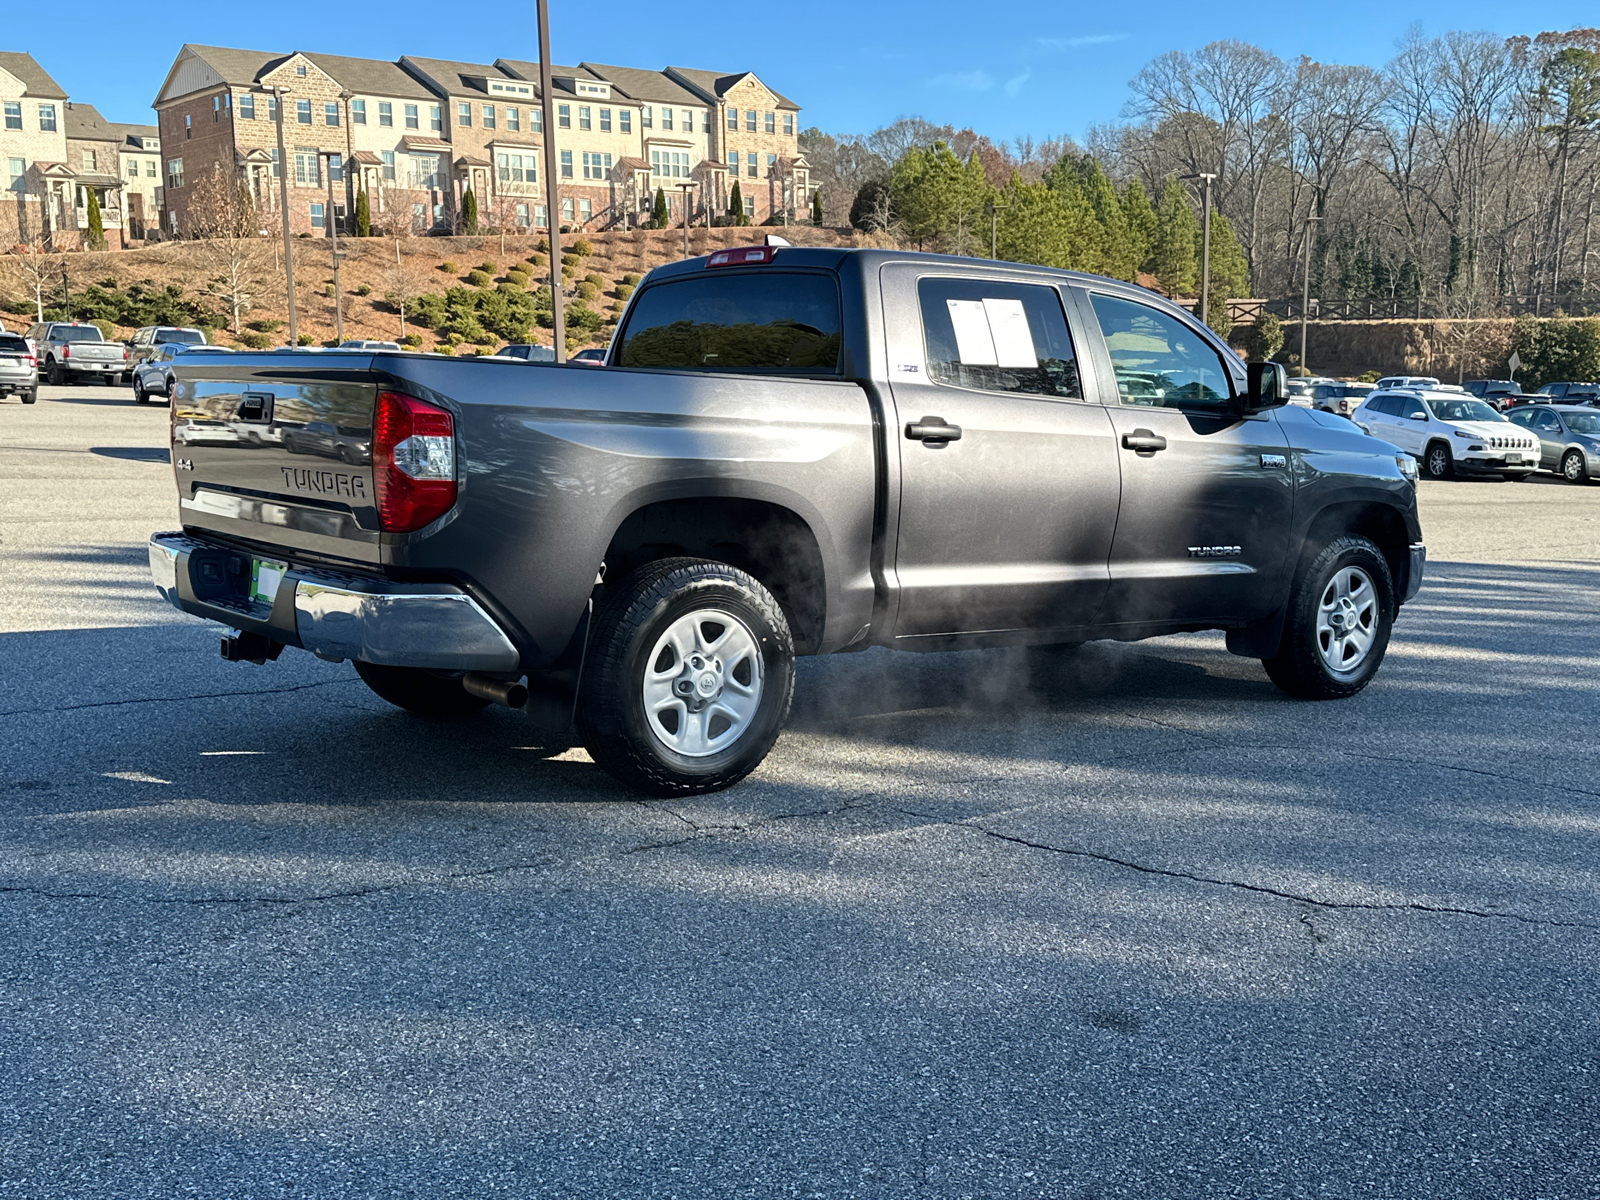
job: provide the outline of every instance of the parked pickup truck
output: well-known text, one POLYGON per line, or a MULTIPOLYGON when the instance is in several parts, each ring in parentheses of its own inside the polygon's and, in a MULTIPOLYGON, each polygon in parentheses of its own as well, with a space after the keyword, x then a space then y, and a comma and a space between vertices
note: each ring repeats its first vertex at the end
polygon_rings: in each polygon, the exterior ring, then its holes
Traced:
POLYGON ((128 369, 128 350, 122 343, 106 341, 98 328, 92 324, 76 322, 43 322, 32 327, 26 336, 36 344, 39 371, 51 386, 60 386, 90 377, 99 377, 112 384, 123 383, 128 369))
POLYGON ((765 246, 715 253, 653 270, 629 303, 602 369, 406 353, 182 355, 176 363, 172 450, 183 529, 150 539, 155 585, 178 608, 225 624, 224 657, 265 663, 289 645, 353 667, 378 696, 419 714, 462 713, 495 701, 527 706, 548 739, 575 732, 598 764, 635 789, 663 795, 704 792, 736 783, 762 761, 786 721, 798 655, 865 649, 941 650, 1014 644, 1045 647, 1218 628, 1291 696, 1332 699, 1357 693, 1380 667, 1398 606, 1416 594, 1425 568, 1412 459, 1337 417, 1285 405, 1281 367, 1243 363, 1186 312, 1131 284, 1041 268, 934 255, 765 246))

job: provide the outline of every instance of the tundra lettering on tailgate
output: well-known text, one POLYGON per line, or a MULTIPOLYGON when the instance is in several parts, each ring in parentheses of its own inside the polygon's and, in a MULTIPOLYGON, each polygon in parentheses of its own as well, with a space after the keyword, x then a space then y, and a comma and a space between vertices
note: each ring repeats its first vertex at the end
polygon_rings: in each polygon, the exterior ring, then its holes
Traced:
POLYGON ((362 476, 332 471, 285 467, 281 468, 286 488, 323 495, 342 496, 366 500, 366 479, 362 476))

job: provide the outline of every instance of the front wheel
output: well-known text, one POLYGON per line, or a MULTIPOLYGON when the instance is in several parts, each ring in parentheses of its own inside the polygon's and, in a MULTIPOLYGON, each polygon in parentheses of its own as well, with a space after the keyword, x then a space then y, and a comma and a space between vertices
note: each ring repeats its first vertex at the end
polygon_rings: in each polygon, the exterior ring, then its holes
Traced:
POLYGON ((1300 565, 1291 589, 1283 634, 1277 654, 1262 661, 1269 677, 1279 688, 1294 696, 1315 700, 1345 698, 1362 690, 1376 672, 1386 652, 1396 608, 1392 578, 1386 559, 1376 545, 1364 537, 1348 535, 1337 538, 1300 565))
POLYGON ((135 377, 133 384, 133 394, 135 402, 140 404, 144 404, 148 402, 148 396, 139 378, 135 377))
POLYGON ((1563 458, 1560 465, 1560 473, 1568 483, 1577 484, 1586 482, 1588 473, 1585 458, 1581 451, 1571 449, 1563 458))
POLYGON ((795 677, 792 634, 780 606, 761 583, 745 572, 722 563, 676 557, 644 565, 602 601, 594 619, 575 717, 580 740, 595 762, 626 785, 656 796, 682 796, 716 791, 739 782, 764 760, 782 729, 790 708, 795 677))
POLYGON ((389 703, 413 713, 426 716, 453 716, 477 712, 490 702, 466 692, 459 675, 437 674, 425 669, 379 665, 356 661, 352 664, 361 678, 374 693, 389 703))
POLYGON ((1453 473, 1453 458, 1449 447, 1443 443, 1437 442, 1429 445, 1425 452, 1423 460, 1423 473, 1428 479, 1441 480, 1450 478, 1453 473))

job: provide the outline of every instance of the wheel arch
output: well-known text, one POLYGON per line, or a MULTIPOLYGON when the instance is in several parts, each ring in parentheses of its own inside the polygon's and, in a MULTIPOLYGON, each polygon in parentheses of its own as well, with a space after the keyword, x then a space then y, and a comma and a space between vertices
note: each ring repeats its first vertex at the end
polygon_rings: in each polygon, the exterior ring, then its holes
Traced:
POLYGON ((1397 598, 1406 595, 1410 569, 1410 548, 1413 538, 1404 514, 1394 506, 1369 500, 1350 500, 1330 504, 1319 511, 1312 520, 1305 538, 1306 553, 1312 553, 1338 536, 1352 534, 1365 537, 1379 547, 1388 565, 1397 598))
POLYGON ((605 578, 616 583, 646 563, 664 558, 689 556, 723 562, 749 573, 771 592, 789 621, 797 653, 815 653, 822 643, 827 607, 826 569, 820 542, 809 524, 796 511, 770 500, 714 496, 661 499, 635 508, 620 522, 604 552, 605 578))

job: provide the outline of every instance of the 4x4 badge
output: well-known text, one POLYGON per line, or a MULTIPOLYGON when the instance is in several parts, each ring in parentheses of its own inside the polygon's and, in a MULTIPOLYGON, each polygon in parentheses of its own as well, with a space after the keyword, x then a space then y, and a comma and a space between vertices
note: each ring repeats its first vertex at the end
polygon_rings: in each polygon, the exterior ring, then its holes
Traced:
POLYGON ((192 460, 185 458, 180 458, 175 460, 174 464, 176 469, 184 471, 193 471, 192 460))

